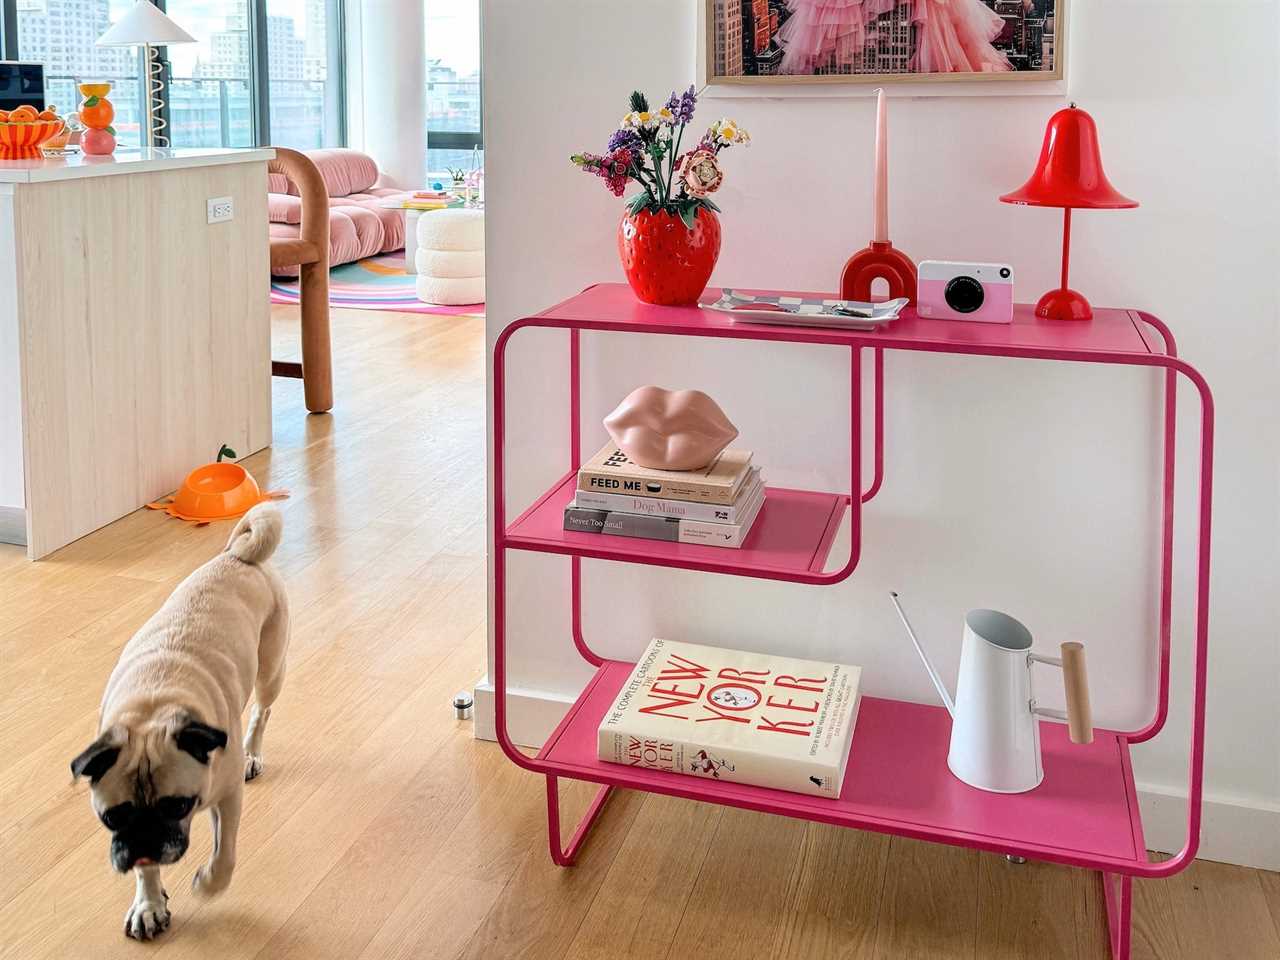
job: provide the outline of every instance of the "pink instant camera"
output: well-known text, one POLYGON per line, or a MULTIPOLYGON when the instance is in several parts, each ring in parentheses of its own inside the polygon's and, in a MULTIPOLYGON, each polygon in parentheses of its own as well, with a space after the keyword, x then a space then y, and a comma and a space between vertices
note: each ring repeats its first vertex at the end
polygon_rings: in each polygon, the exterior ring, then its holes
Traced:
POLYGON ((1008 264, 972 263, 944 261, 922 261, 918 269, 917 312, 919 316, 936 319, 1004 323, 1011 323, 1013 312, 1013 270, 1008 264))

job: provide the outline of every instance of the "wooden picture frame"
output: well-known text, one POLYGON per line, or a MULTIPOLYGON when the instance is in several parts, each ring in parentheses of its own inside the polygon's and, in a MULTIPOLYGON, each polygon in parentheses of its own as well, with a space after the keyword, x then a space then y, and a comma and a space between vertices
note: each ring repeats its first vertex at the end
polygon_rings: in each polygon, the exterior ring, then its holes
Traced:
MULTIPOLYGON (((1016 51, 998 40, 993 44, 1016 68, 1002 71, 918 72, 907 69, 921 27, 910 23, 911 37, 904 48, 904 21, 911 21, 906 9, 915 7, 916 0, 899 0, 894 9, 873 21, 878 30, 886 27, 896 35, 876 53, 872 69, 863 73, 858 67, 866 52, 856 56, 850 72, 834 72, 842 68, 832 60, 833 71, 806 74, 777 72, 785 55, 777 36, 785 22, 785 13, 806 0, 701 0, 699 14, 699 87, 727 85, 740 89, 773 87, 773 92, 807 86, 828 87, 834 84, 940 84, 977 83, 996 86, 1025 82, 1035 84, 1064 80, 1067 55, 1068 0, 1032 0, 1034 14, 1022 16, 1023 34, 1012 41, 1024 49, 1016 51), (767 9, 778 24, 753 28, 748 18, 767 9), (759 55, 751 62, 748 55, 749 30, 755 34, 753 45, 759 55), (731 39, 725 54, 719 51, 725 23, 731 39), (737 56, 732 39, 737 34, 742 56, 737 56), (1051 64, 1044 64, 1046 38, 1051 64), (885 62, 902 69, 882 70, 885 62), (735 64, 751 72, 732 72, 735 64), (1039 40, 1038 61, 1034 44, 1039 40)), ((963 0, 983 5, 1008 19, 1014 15, 1013 6, 1026 7, 1022 0, 963 0)))

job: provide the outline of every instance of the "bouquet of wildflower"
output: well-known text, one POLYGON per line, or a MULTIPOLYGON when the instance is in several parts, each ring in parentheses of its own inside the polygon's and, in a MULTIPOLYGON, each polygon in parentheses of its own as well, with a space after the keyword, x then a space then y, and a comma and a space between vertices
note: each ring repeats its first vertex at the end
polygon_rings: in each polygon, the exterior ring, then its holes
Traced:
POLYGON ((711 126, 693 149, 680 153, 687 125, 691 124, 697 100, 693 85, 683 93, 673 92, 664 106, 652 111, 644 93, 632 92, 629 111, 608 142, 606 155, 583 153, 570 157, 576 166, 601 178, 615 196, 623 196, 629 181, 636 181, 642 190, 626 202, 632 216, 646 209, 654 213, 665 211, 679 216, 690 230, 694 228, 699 208, 719 211, 709 196, 721 186, 724 176, 717 157, 728 146, 750 143, 748 132, 730 119, 722 119, 711 126))

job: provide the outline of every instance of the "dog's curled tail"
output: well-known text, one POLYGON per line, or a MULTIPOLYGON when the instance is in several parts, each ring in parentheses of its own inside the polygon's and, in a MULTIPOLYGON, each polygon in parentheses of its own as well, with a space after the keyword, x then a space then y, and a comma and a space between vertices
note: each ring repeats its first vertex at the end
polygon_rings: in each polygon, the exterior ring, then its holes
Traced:
POLYGON ((280 510, 272 503, 262 503, 249 510, 237 523, 227 543, 226 550, 242 562, 256 564, 264 562, 273 554, 281 539, 283 522, 280 510))

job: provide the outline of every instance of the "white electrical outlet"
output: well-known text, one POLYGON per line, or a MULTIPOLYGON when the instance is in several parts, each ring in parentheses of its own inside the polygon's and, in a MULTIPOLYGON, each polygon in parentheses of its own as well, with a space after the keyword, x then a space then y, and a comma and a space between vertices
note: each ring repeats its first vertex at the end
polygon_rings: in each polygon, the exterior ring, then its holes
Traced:
POLYGON ((207 199, 207 222, 211 224, 231 221, 234 216, 234 205, 232 197, 220 197, 207 199))

